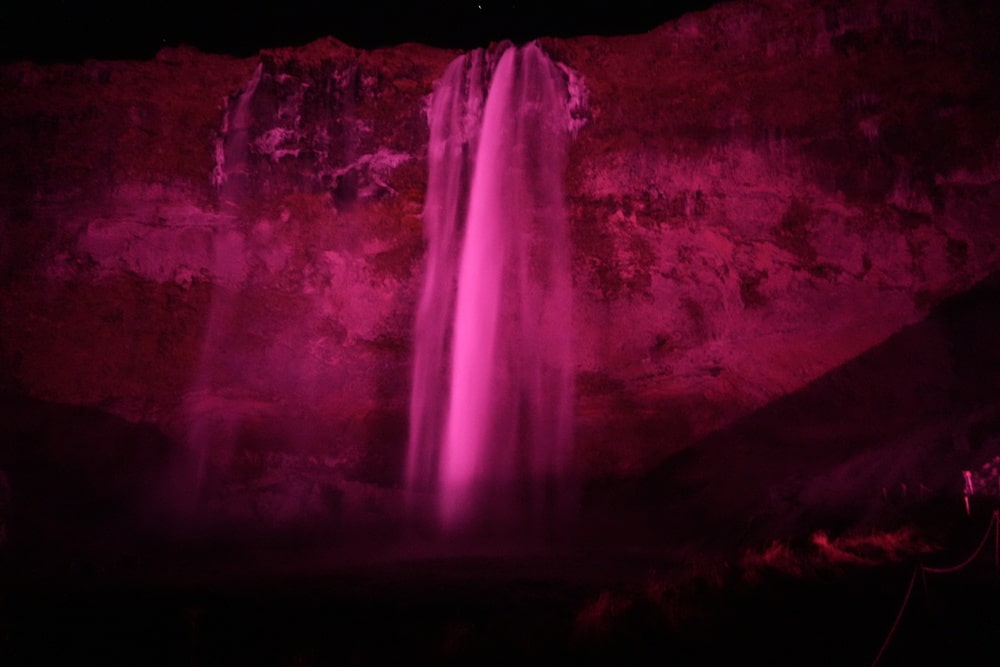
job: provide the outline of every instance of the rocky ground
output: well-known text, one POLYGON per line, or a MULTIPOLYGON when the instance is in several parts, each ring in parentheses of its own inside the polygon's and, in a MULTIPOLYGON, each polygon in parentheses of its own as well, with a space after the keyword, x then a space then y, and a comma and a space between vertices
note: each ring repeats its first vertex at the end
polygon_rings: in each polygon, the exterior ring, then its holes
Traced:
MULTIPOLYGON (((5 570, 0 615, 0 647, 10 664, 46 664, 84 658, 108 664, 220 665, 231 664, 289 665, 350 664, 509 664, 511 660, 541 659, 590 664, 624 661, 635 664, 702 664, 736 658, 753 663, 838 665, 871 664, 889 638, 879 664, 995 664, 992 631, 998 619, 992 545, 961 573, 919 577, 906 599, 916 563, 951 564, 971 553, 990 514, 984 510, 965 521, 950 521, 948 548, 933 547, 908 530, 835 540, 816 534, 810 542, 781 543, 725 561, 684 561, 678 554, 655 550, 611 553, 606 546, 484 556, 387 555, 349 563, 333 552, 254 549, 149 552, 104 568, 78 561, 71 571, 40 570, 32 563, 5 570), (889 637, 903 602, 906 608, 889 637)), ((15 554, 6 553, 5 566, 15 564, 15 554)))

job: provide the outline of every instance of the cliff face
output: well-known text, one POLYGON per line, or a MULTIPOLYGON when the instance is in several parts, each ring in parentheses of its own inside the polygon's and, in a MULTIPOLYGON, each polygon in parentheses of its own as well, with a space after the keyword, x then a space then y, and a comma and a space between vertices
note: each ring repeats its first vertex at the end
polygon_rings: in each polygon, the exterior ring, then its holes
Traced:
MULTIPOLYGON (((8 394, 97 409, 129 421, 154 423, 193 460, 201 492, 219 513, 246 518, 394 512, 404 455, 414 312, 423 268, 422 204, 426 182, 427 97, 455 53, 413 45, 365 53, 328 40, 243 61, 181 49, 162 52, 154 62, 90 62, 80 66, 9 65, 0 69, 3 93, 0 180, 0 387, 8 394)), ((543 48, 564 66, 579 103, 566 180, 573 249, 578 459, 588 477, 640 475, 700 439, 846 363, 1000 267, 1000 143, 997 56, 988 9, 950 10, 932 3, 857 2, 848 4, 777 2, 726 4, 635 37, 543 40, 543 48)))
MULTIPOLYGON (((647 454, 656 458, 665 442, 696 438, 734 417, 799 388, 923 316, 942 296, 959 291, 996 266, 996 128, 990 118, 998 98, 990 90, 995 77, 963 23, 973 16, 944 15, 930 8, 859 5, 837 9, 790 5, 762 7, 732 5, 684 19, 638 39, 583 42, 571 62, 590 85, 593 122, 574 145, 570 179, 578 241, 578 268, 585 320, 605 326, 582 327, 581 366, 585 379, 605 388, 620 379, 634 406, 665 434, 647 454)), ((640 459, 638 447, 626 447, 630 460, 615 461, 627 467, 640 459)), ((582 405, 601 394, 583 392, 582 405)))

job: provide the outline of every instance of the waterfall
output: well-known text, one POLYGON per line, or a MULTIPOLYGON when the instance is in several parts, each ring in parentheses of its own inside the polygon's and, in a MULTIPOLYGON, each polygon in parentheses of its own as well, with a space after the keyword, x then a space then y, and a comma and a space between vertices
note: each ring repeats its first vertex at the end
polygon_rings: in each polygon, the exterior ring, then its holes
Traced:
POLYGON ((234 104, 227 112, 224 118, 222 136, 217 147, 216 165, 213 177, 219 191, 220 209, 230 213, 238 211, 249 191, 249 173, 247 164, 252 117, 250 104, 260 82, 263 70, 263 63, 258 63, 251 78, 237 96, 234 104))
POLYGON ((238 420, 220 410, 213 396, 214 385, 219 371, 220 359, 225 359, 227 324, 237 306, 237 288, 244 260, 244 242, 242 234, 231 227, 250 193, 250 175, 248 162, 253 119, 251 104, 262 77, 263 65, 259 62, 250 79, 235 98, 226 113, 217 151, 214 181, 218 189, 219 209, 228 225, 219 225, 212 237, 212 268, 215 284, 213 288, 203 329, 201 347, 193 381, 185 396, 185 414, 187 422, 186 443, 193 453, 195 468, 188 500, 188 511, 197 511, 200 495, 204 489, 212 456, 226 452, 234 442, 239 428, 238 420))
POLYGON ((556 518, 571 493, 572 387, 571 283, 568 233, 562 185, 569 122, 565 76, 535 43, 519 48, 501 45, 499 60, 479 49, 451 63, 433 96, 430 111, 429 178, 424 221, 428 246, 426 276, 417 317, 407 481, 411 495, 426 499, 437 524, 447 531, 488 529, 537 530, 556 518))

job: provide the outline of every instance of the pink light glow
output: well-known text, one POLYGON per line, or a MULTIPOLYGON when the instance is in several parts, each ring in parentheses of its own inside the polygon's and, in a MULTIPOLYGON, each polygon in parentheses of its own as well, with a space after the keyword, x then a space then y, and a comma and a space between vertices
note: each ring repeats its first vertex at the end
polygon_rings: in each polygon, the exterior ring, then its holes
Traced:
POLYGON ((566 90, 562 74, 534 43, 520 49, 507 48, 497 64, 479 123, 483 52, 472 53, 451 65, 432 105, 431 173, 428 197, 428 275, 418 320, 408 479, 411 489, 434 489, 440 526, 450 531, 477 525, 507 524, 517 529, 541 520, 557 506, 568 475, 572 420, 569 246, 561 183, 567 131, 566 90), (450 374, 436 378, 428 359, 447 360, 450 330, 450 374), (464 228, 460 259, 451 246, 464 228), (452 310, 450 279, 458 282, 452 310), (474 162, 467 158, 478 141, 474 162), (438 440, 430 439, 440 429, 438 440))
POLYGON ((513 49, 508 49, 499 63, 485 108, 481 138, 471 190, 467 226, 460 267, 454 329, 454 343, 450 400, 441 465, 441 516, 446 526, 466 521, 475 484, 487 474, 483 458, 489 445, 489 430, 495 399, 493 392, 498 381, 497 328, 500 309, 502 269, 507 260, 509 235, 507 201, 507 189, 518 184, 507 182, 513 168, 508 162, 508 105, 511 98, 513 49))

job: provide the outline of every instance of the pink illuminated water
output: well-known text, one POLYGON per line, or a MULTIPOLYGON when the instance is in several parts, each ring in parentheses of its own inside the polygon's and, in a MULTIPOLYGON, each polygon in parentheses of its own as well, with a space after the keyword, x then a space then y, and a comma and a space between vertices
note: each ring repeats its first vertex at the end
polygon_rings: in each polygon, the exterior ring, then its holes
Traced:
POLYGON ((449 531, 470 528, 537 530, 560 513, 570 493, 572 410, 571 284, 568 234, 562 189, 567 127, 567 93, 563 74, 535 44, 505 49, 497 62, 480 50, 452 62, 433 97, 431 109, 430 174, 425 219, 428 243, 427 275, 418 315, 407 481, 412 494, 427 498, 439 525, 449 531), (484 100, 485 82, 490 69, 492 73, 484 100))

